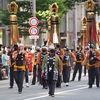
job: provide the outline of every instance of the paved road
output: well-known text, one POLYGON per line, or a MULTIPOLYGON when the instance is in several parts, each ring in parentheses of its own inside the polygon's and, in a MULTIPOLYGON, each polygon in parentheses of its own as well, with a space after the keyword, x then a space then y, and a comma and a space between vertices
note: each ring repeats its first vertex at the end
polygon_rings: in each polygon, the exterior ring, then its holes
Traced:
MULTIPOLYGON (((15 84, 13 89, 8 89, 9 85, 9 79, 7 80, 0 81, 0 100, 100 100, 100 88, 98 88, 94 85, 92 89, 89 89, 87 84, 88 80, 87 82, 87 76, 85 77, 84 78, 82 74, 82 79, 81 81, 77 81, 77 76, 74 82, 70 82, 69 85, 69 87, 66 87, 64 83, 62 83, 62 87, 60 88, 56 88, 55 95, 55 97, 53 98, 48 96, 48 89, 42 89, 42 86, 37 84, 33 86, 33 85, 29 85, 31 86, 28 88, 24 86, 23 91, 23 93, 22 94, 18 94, 17 89, 17 88, 16 84, 15 84)), ((31 79, 32 81, 31 75, 30 77, 30 84, 31 84, 31 79)))

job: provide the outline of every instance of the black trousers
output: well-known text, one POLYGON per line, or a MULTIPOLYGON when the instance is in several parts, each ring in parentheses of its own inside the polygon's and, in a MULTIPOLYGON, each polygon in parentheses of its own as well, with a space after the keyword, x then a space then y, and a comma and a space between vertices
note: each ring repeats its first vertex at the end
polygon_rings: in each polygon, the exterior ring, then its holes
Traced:
POLYGON ((36 65, 34 65, 33 71, 33 75, 32 84, 35 85, 36 81, 36 65))
POLYGON ((12 67, 14 66, 10 67, 10 87, 13 87, 14 83, 14 67, 12 67))
POLYGON ((96 78, 96 86, 99 87, 99 68, 96 68, 92 66, 92 68, 91 66, 88 72, 89 72, 89 86, 92 86, 94 82, 94 78, 96 78))
POLYGON ((74 70, 72 81, 73 80, 74 82, 78 69, 79 71, 78 81, 82 80, 81 79, 82 70, 82 66, 81 63, 76 63, 74 70))
POLYGON ((55 80, 50 80, 49 78, 48 82, 49 90, 49 95, 54 95, 56 82, 55 80))
POLYGON ((100 80, 100 66, 99 68, 99 82, 100 80))
POLYGON ((23 85, 24 75, 25 77, 25 72, 23 71, 18 71, 14 72, 15 81, 17 85, 18 89, 18 92, 22 92, 23 85))
POLYGON ((61 87, 61 77, 58 73, 58 80, 56 82, 56 87, 61 87))
POLYGON ((26 68, 25 75, 25 82, 28 83, 29 81, 28 72, 28 68, 26 68))
POLYGON ((86 75, 86 66, 84 66, 84 75, 86 75))
POLYGON ((64 66, 63 71, 63 79, 64 83, 69 82, 70 76, 70 67, 66 66, 64 66))
POLYGON ((49 95, 54 95, 56 85, 56 81, 54 80, 53 79, 53 73, 51 72, 49 73, 48 74, 48 80, 47 80, 49 88, 49 95))
POLYGON ((48 86, 47 80, 46 79, 42 77, 42 82, 43 88, 47 88, 48 86))
POLYGON ((42 75, 42 70, 39 65, 38 70, 38 80, 39 84, 43 85, 42 84, 42 80, 41 73, 42 75))

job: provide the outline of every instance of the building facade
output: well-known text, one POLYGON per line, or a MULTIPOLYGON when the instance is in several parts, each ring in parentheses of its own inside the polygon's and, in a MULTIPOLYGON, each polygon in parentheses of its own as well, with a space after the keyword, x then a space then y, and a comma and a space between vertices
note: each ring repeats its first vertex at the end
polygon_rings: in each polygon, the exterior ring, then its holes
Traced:
POLYGON ((67 19, 66 24, 67 36, 66 45, 69 46, 70 49, 76 49, 76 48, 78 44, 79 46, 78 41, 80 37, 82 25, 81 23, 83 23, 81 21, 84 16, 85 16, 85 12, 84 3, 80 3, 75 5, 75 9, 71 10, 69 10, 66 16, 66 21, 67 19))

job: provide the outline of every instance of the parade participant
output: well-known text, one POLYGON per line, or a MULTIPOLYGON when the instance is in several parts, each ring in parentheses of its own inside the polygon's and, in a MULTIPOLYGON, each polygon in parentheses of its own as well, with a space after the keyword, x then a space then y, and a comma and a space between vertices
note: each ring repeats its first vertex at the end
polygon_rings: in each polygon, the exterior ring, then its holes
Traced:
POLYGON ((25 73, 25 77, 26 87, 29 87, 29 75, 28 77, 29 71, 29 61, 28 63, 29 59, 29 56, 27 50, 27 47, 24 47, 24 51, 26 51, 27 53, 27 60, 25 66, 26 70, 25 73))
MULTIPOLYGON (((55 53, 59 56, 60 60, 61 68, 63 70, 62 60, 64 56, 64 50, 61 48, 59 43, 55 43, 55 53)), ((57 87, 61 88, 61 83, 62 79, 61 81, 61 75, 60 77, 58 73, 58 79, 56 84, 56 88, 57 87)))
POLYGON ((33 63, 34 53, 31 52, 32 48, 30 47, 28 47, 28 68, 29 74, 30 76, 33 69, 33 65, 34 61, 33 63))
POLYGON ((64 55, 66 52, 66 46, 63 47, 64 55))
POLYGON ((82 52, 80 47, 78 45, 77 50, 75 53, 76 59, 76 63, 74 67, 74 69, 73 76, 71 81, 74 81, 78 70, 79 70, 78 82, 79 81, 81 80, 82 69, 82 65, 84 58, 84 53, 82 52))
POLYGON ((8 53, 8 54, 10 57, 10 64, 9 62, 10 70, 10 85, 9 89, 12 89, 14 85, 14 66, 15 62, 14 59, 13 52, 18 50, 18 45, 13 45, 15 46, 11 46, 11 49, 8 53))
POLYGON ((89 83, 89 88, 92 88, 92 86, 94 83, 94 78, 96 78, 96 86, 99 87, 99 68, 98 68, 100 65, 100 61, 99 60, 100 56, 100 52, 97 50, 95 50, 95 48, 94 44, 91 43, 90 45, 90 49, 88 54, 84 61, 84 64, 87 64, 88 73, 89 75, 89 80, 88 78, 89 82, 88 85, 89 83))
POLYGON ((21 94, 22 93, 23 83, 24 78, 26 69, 25 65, 27 60, 27 53, 28 52, 24 51, 24 45, 23 44, 19 44, 19 50, 13 52, 14 60, 15 60, 14 71, 15 82, 16 82, 18 89, 18 93, 21 94))
POLYGON ((7 55, 10 56, 11 52, 11 48, 9 47, 7 47, 7 55))
MULTIPOLYGON (((84 50, 84 60, 86 58, 88 54, 89 48, 87 45, 84 50)), ((84 76, 86 76, 86 65, 84 65, 84 76)))
POLYGON ((60 60, 58 56, 58 55, 55 54, 55 49, 53 45, 49 46, 49 54, 45 55, 45 56, 42 63, 42 74, 45 73, 46 79, 48 83, 49 89, 49 96, 54 97, 54 94, 56 82, 58 78, 58 73, 61 77, 62 72, 60 64, 60 60))
POLYGON ((64 50, 61 48, 59 43, 55 43, 55 52, 60 58, 62 60, 64 56, 64 50))
POLYGON ((66 86, 69 86, 70 72, 71 68, 73 65, 73 60, 75 63, 76 59, 76 57, 75 56, 73 52, 72 54, 71 50, 70 52, 68 47, 67 46, 66 49, 63 60, 63 80, 66 86))
POLYGON ((34 58, 33 69, 33 75, 32 84, 30 85, 35 85, 36 81, 36 77, 38 76, 37 73, 38 73, 38 69, 37 66, 38 66, 36 62, 37 62, 37 55, 40 53, 41 49, 39 46, 36 46, 35 50, 36 48, 36 50, 34 54, 34 58))
POLYGON ((38 70, 39 68, 39 73, 38 77, 39 75, 39 80, 42 85, 43 85, 43 89, 47 89, 47 85, 48 87, 47 82, 45 79, 45 77, 44 72, 41 77, 42 67, 42 62, 44 57, 48 52, 47 47, 46 46, 42 46, 41 48, 41 52, 38 54, 37 59, 37 65, 39 66, 38 70))

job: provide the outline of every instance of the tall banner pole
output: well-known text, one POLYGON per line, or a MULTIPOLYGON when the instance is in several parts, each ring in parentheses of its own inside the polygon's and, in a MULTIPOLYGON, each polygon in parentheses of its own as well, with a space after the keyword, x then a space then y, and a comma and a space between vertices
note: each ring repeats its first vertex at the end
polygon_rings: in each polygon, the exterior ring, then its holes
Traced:
POLYGON ((87 12, 87 35, 86 33, 87 37, 86 35, 88 43, 94 43, 98 42, 98 37, 96 28, 96 24, 94 10, 95 4, 93 0, 87 0, 84 4, 85 7, 87 12))
POLYGON ((18 28, 17 19, 16 13, 17 13, 18 6, 15 2, 11 2, 11 3, 7 5, 8 11, 11 15, 10 16, 10 34, 11 44, 15 44, 19 43, 19 32, 18 28))
POLYGON ((74 15, 73 19, 74 18, 73 23, 74 25, 73 30, 74 38, 73 36, 74 42, 74 49, 76 50, 78 42, 77 44, 77 8, 75 3, 75 8, 73 12, 73 17, 74 15))
POLYGON ((82 42, 83 45, 82 46, 84 47, 88 45, 88 43, 86 39, 86 35, 87 25, 87 21, 86 17, 83 17, 82 20, 82 27, 81 31, 82 31, 83 43, 82 42))
POLYGON ((49 38, 50 36, 49 41, 50 44, 55 43, 60 43, 61 42, 59 30, 59 18, 57 14, 58 12, 58 7, 56 3, 52 3, 54 4, 50 5, 49 9, 50 8, 51 15, 52 13, 50 20, 50 28, 49 26, 50 30, 49 32, 50 32, 49 38))

